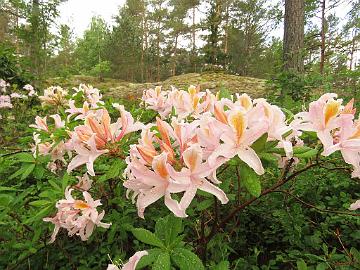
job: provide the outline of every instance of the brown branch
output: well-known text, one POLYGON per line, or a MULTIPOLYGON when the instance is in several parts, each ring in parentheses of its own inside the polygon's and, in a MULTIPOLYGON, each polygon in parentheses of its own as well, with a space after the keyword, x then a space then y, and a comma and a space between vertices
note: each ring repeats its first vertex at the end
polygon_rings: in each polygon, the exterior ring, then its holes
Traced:
POLYGON ((339 214, 353 216, 360 216, 360 214, 335 210, 327 209, 323 209, 316 207, 316 206, 304 201, 295 195, 285 190, 277 190, 273 192, 280 192, 286 194, 290 196, 302 204, 308 207, 316 210, 320 212, 324 212, 331 213, 339 214))
POLYGON ((219 229, 223 229, 232 218, 239 212, 251 204, 264 196, 265 196, 275 191, 275 190, 288 182, 293 179, 300 174, 320 164, 318 162, 307 165, 307 166, 300 170, 295 172, 292 174, 288 176, 287 175, 294 161, 294 159, 290 159, 284 169, 281 177, 279 182, 276 183, 276 184, 269 188, 263 191, 262 192, 259 197, 255 197, 238 206, 232 211, 220 222, 218 226, 214 226, 212 230, 206 238, 206 242, 210 241, 213 236, 215 236, 219 229))

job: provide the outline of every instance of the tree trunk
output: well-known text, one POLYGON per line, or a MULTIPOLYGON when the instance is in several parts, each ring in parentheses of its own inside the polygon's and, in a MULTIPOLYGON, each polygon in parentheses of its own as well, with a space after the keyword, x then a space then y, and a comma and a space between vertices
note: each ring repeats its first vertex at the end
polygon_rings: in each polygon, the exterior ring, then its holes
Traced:
POLYGON ((194 5, 192 9, 192 49, 193 67, 193 71, 196 72, 196 61, 193 60, 195 60, 196 50, 196 27, 195 20, 196 10, 196 6, 194 5))
POLYGON ((355 45, 355 40, 357 35, 357 31, 358 30, 354 29, 353 34, 351 46, 350 57, 349 69, 352 70, 353 66, 354 58, 354 54, 356 50, 355 45))
POLYGON ((285 0, 284 32, 283 48, 283 52, 284 70, 289 71, 300 73, 304 73, 304 59, 303 55, 304 43, 304 0, 285 0))
POLYGON ((320 63, 320 74, 323 74, 324 72, 325 54, 325 27, 326 21, 325 16, 326 0, 323 0, 321 4, 321 44, 320 63))
POLYGON ((178 32, 175 37, 174 47, 173 56, 173 61, 172 76, 175 76, 176 74, 176 58, 177 52, 178 36, 178 32))
POLYGON ((160 20, 159 18, 157 33, 157 81, 160 81, 160 20))
POLYGON ((40 75, 40 56, 39 56, 41 49, 41 42, 39 33, 40 21, 40 5, 39 0, 34 0, 32 1, 31 22, 31 37, 32 39, 30 45, 30 49, 31 69, 32 73, 36 76, 36 80, 40 75))

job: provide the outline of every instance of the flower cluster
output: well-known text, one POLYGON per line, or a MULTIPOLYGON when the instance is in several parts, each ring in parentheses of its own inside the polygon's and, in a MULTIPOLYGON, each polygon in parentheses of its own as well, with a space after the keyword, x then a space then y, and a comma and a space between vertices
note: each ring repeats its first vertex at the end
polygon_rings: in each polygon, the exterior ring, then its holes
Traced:
POLYGON ((68 186, 65 191, 65 198, 57 202, 56 207, 58 211, 54 217, 50 218, 44 218, 43 221, 53 223, 55 226, 50 242, 51 243, 55 241, 56 236, 61 228, 67 229, 69 237, 70 236, 76 235, 80 236, 82 241, 87 241, 93 231, 95 226, 106 228, 109 228, 111 224, 101 222, 104 216, 105 212, 103 211, 99 214, 97 207, 101 205, 100 200, 94 201, 90 194, 86 190, 82 194, 85 200, 74 199, 71 194, 73 190, 68 186))
MULTIPOLYGON (((116 109, 119 117, 113 122, 98 89, 85 85, 80 85, 72 94, 60 87, 49 87, 40 98, 43 104, 57 109, 59 113, 50 115, 51 121, 49 125, 47 117, 36 116, 34 128, 38 129, 34 135, 35 145, 33 149, 35 155, 50 155, 51 159, 48 167, 54 172, 66 166, 69 173, 81 166, 86 165, 88 175, 95 176, 94 161, 100 156, 125 160, 127 166, 124 173, 126 179, 123 184, 132 200, 136 202, 139 217, 144 218, 145 209, 162 198, 166 207, 178 217, 186 217, 188 208, 199 190, 212 194, 224 205, 229 201, 217 178, 217 169, 234 158, 244 166, 248 166, 258 175, 263 175, 265 171, 262 160, 262 153, 257 144, 261 142, 272 150, 265 153, 278 160, 279 167, 284 167, 288 164, 295 166, 299 161, 293 150, 305 144, 301 139, 304 132, 315 132, 320 141, 324 156, 340 151, 346 163, 354 166, 352 177, 360 177, 360 121, 356 120, 352 101, 344 106, 335 94, 326 94, 310 104, 309 111, 299 112, 288 121, 283 111, 278 107, 261 98, 253 100, 246 94, 223 97, 219 94, 215 95, 209 91, 201 92, 198 87, 190 86, 186 92, 172 87, 170 91, 162 91, 161 87, 144 91, 142 99, 146 107, 159 113, 155 123, 145 124, 134 120, 133 116, 120 104, 112 104, 112 110, 116 109), (142 130, 137 143, 129 146, 129 151, 123 151, 128 145, 128 134, 142 130)), ((87 192, 91 186, 91 181, 87 175, 79 178, 79 184, 73 187, 82 190, 85 201, 76 200, 71 197, 72 189, 68 187, 66 191, 66 200, 60 200, 57 205, 58 212, 54 218, 45 219, 55 224, 53 240, 60 227, 66 228, 70 235, 79 234, 84 241, 90 235, 94 226, 109 226, 100 222, 104 212, 100 214, 96 211, 99 201, 93 201, 87 192)), ((357 201, 349 208, 353 210, 360 206, 357 201)))
MULTIPOLYGON (((14 101, 17 102, 15 101, 23 99, 27 99, 30 97, 35 96, 37 95, 35 89, 30 85, 29 84, 24 86, 22 90, 23 91, 27 92, 27 94, 22 94, 20 90, 20 92, 15 92, 15 86, 11 88, 11 85, 4 80, 0 78, 0 109, 12 109, 14 106, 14 101)), ((0 114, 0 119, 2 119, 2 117, 0 114)))
MULTIPOLYGON (((300 146, 304 144, 300 138, 303 132, 316 132, 324 150, 322 154, 326 157, 339 149, 345 162, 353 166, 352 177, 360 177, 360 121, 355 119, 355 109, 353 109, 353 100, 344 106, 336 94, 325 94, 310 104, 308 112, 301 112, 294 116, 293 122, 287 123, 285 115, 279 107, 268 103, 265 99, 252 100, 247 94, 232 96, 228 98, 220 98, 208 92, 200 92, 198 88, 190 86, 187 92, 173 88, 169 91, 163 91, 158 87, 144 91, 142 99, 146 107, 157 111, 163 119, 173 116, 177 120, 172 120, 172 126, 166 128, 170 134, 175 134, 174 129, 178 127, 177 121, 184 119, 191 123, 191 131, 180 131, 184 134, 191 134, 186 148, 197 149, 191 151, 197 154, 197 160, 201 160, 212 169, 207 169, 208 175, 202 175, 201 180, 209 179, 210 175, 216 180, 216 168, 236 155, 259 175, 264 173, 262 162, 252 146, 265 133, 268 141, 274 141, 277 148, 283 148, 286 156, 275 155, 279 160, 279 165, 283 167, 288 159, 293 158, 294 164, 299 160, 293 156, 293 146, 300 146)), ((145 205, 146 206, 165 194, 157 190, 157 198, 154 191, 157 186, 145 181, 143 176, 139 174, 138 167, 143 166, 142 171, 149 170, 156 174, 155 165, 148 162, 161 159, 169 171, 169 186, 166 192, 175 193, 185 191, 183 198, 179 205, 182 211, 186 209, 196 191, 189 183, 184 182, 184 176, 183 171, 190 167, 184 161, 181 140, 175 140, 167 145, 167 149, 178 149, 176 153, 180 160, 174 168, 171 159, 174 153, 165 154, 154 151, 154 147, 144 147, 144 141, 149 142, 151 132, 144 133, 137 146, 132 148, 132 154, 129 159, 128 172, 129 180, 124 185, 134 192, 134 196, 138 196, 137 206, 141 217, 145 205), (146 195, 150 189, 152 197, 146 195), (187 195, 192 190, 193 196, 187 195), (148 136, 146 141, 143 136, 148 136)), ((358 204, 354 203, 350 209, 355 209, 358 204)), ((177 212, 179 216, 183 216, 183 212, 177 212)))
POLYGON ((66 200, 60 200, 56 206, 58 211, 55 217, 43 219, 56 225, 51 239, 54 241, 59 228, 66 228, 70 236, 76 234, 86 241, 93 231, 94 225, 108 228, 109 224, 100 223, 105 213, 98 213, 96 207, 100 205, 100 201, 94 201, 88 192, 92 184, 88 174, 95 177, 94 161, 103 154, 118 158, 125 158, 122 142, 128 134, 143 128, 143 124, 134 120, 130 113, 125 110, 123 106, 116 104, 112 104, 120 116, 112 123, 108 110, 104 106, 99 90, 90 86, 80 85, 79 89, 75 87, 73 96, 66 90, 58 86, 50 87, 45 90, 44 95, 39 97, 43 105, 58 112, 49 116, 36 116, 35 123, 29 126, 36 130, 33 135, 35 144, 32 149, 34 157, 47 155, 51 157, 47 167, 54 173, 66 167, 69 173, 82 165, 86 164, 87 174, 79 178, 79 183, 72 187, 82 191, 85 201, 72 199, 71 194, 72 188, 67 188, 65 194, 66 200))
POLYGON ((346 106, 342 106, 342 99, 337 99, 337 94, 325 94, 316 101, 310 103, 308 112, 302 112, 296 115, 295 118, 296 125, 299 130, 316 132, 317 136, 321 142, 324 148, 323 155, 328 156, 336 151, 340 150, 345 162, 353 166, 352 177, 360 177, 360 124, 359 119, 355 120, 355 114, 356 110, 353 107, 354 100, 351 100, 346 106))

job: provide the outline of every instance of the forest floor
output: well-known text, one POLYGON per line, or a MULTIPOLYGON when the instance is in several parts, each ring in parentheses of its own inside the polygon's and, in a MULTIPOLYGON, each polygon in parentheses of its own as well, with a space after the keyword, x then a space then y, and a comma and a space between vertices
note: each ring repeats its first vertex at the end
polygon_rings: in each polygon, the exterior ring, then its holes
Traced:
POLYGON ((91 76, 76 75, 66 79, 62 78, 54 78, 47 80, 45 86, 47 87, 51 85, 59 85, 63 87, 75 87, 82 83, 89 84, 101 90, 101 91, 106 97, 121 98, 128 98, 132 99, 140 97, 142 94, 143 90, 151 88, 161 84, 163 90, 169 90, 171 85, 181 89, 186 90, 189 85, 200 85, 201 90, 209 89, 214 93, 222 89, 227 89, 232 93, 246 93, 254 98, 264 96, 267 89, 266 82, 265 80, 256 78, 239 76, 215 72, 207 72, 205 73, 190 73, 171 77, 161 82, 145 83, 133 83, 121 80, 105 78, 103 81, 99 81, 99 79, 91 76))

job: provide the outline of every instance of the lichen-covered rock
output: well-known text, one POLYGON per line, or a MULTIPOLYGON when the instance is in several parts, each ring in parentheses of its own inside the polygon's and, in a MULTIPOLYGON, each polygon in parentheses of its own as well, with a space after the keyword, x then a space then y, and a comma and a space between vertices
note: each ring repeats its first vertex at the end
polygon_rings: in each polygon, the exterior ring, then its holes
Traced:
POLYGON ((227 74, 220 72, 207 72, 203 73, 190 73, 171 77, 161 82, 145 83, 136 83, 113 79, 106 78, 101 82, 97 78, 89 76, 73 76, 68 79, 54 78, 47 81, 45 86, 59 84, 65 87, 74 87, 82 83, 90 84, 101 90, 105 97, 135 99, 141 96, 144 89, 148 89, 157 85, 162 85, 164 90, 170 89, 171 85, 181 89, 186 89, 190 85, 199 85, 202 90, 208 89, 213 92, 216 92, 222 89, 226 89, 230 91, 230 93, 247 93, 254 98, 262 96, 265 94, 267 89, 265 84, 265 80, 261 79, 227 74))

